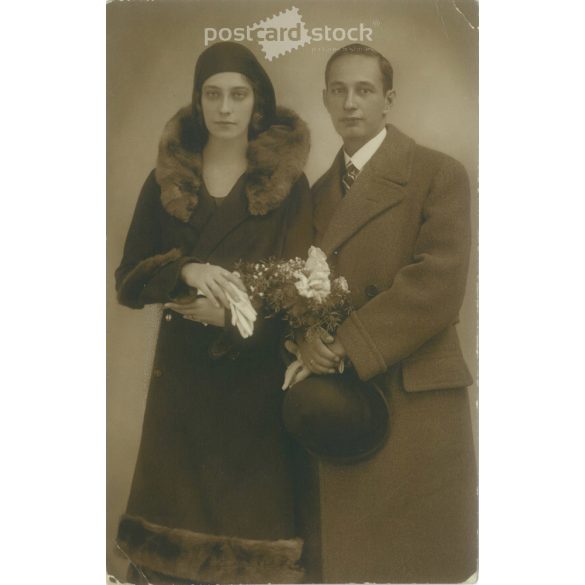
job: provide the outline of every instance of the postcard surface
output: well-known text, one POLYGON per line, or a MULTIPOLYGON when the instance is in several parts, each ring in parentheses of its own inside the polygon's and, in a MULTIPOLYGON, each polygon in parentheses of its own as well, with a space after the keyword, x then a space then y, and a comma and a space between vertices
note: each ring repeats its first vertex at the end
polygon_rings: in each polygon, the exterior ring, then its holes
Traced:
POLYGON ((473 582, 477 569, 477 399, 478 6, 469 0, 285 0, 141 1, 107 4, 108 434, 107 570, 111 583, 382 583, 473 582))

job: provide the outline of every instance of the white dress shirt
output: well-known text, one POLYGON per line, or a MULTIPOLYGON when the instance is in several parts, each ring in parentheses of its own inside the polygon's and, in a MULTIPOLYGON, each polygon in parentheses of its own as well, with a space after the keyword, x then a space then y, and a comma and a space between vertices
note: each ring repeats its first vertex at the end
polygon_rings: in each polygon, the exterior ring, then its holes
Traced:
POLYGON ((360 173, 365 165, 371 158, 381 145, 385 138, 387 133, 385 126, 376 136, 371 139, 359 149, 350 157, 344 150, 344 156, 346 167, 350 160, 360 173))

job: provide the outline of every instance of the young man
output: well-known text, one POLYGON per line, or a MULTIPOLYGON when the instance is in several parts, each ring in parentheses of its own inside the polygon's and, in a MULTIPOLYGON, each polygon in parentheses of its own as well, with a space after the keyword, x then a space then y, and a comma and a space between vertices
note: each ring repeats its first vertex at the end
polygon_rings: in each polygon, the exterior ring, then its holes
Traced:
POLYGON ((463 582, 475 572, 477 563, 477 478, 467 390, 472 380, 462 356, 455 327, 464 295, 470 246, 469 183, 463 166, 446 155, 420 146, 385 120, 395 97, 392 67, 382 55, 368 47, 355 44, 336 51, 327 63, 323 101, 344 144, 331 167, 313 186, 316 242, 325 252, 335 271, 347 279, 356 309, 339 328, 334 339, 298 339, 302 359, 315 375, 290 388, 285 398, 284 419, 291 434, 318 459, 319 521, 317 544, 320 578, 326 582, 463 582), (344 374, 334 374, 341 359, 346 363, 344 374))

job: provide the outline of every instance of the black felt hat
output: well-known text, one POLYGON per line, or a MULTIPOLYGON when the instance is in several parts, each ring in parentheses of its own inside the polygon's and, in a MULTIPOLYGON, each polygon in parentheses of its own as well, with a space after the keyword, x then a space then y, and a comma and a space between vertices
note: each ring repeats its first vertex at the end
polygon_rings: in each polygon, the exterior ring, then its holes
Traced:
POLYGON ((318 457, 338 463, 354 463, 372 456, 383 447, 390 431, 389 408, 383 389, 373 382, 361 382, 354 370, 349 369, 342 375, 325 375, 311 376, 288 389, 285 395, 283 405, 283 421, 288 432, 309 452, 318 457))

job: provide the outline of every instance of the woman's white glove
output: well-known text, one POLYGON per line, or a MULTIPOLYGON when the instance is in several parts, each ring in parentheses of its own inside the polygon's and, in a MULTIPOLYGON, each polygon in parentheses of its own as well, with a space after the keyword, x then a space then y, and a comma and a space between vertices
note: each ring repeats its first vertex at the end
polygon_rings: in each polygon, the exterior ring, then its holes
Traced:
MULTIPOLYGON (((286 370, 282 390, 286 390, 295 384, 309 377, 313 372, 305 365, 298 344, 291 340, 286 340, 284 344, 286 350, 295 356, 296 360, 289 365, 286 370)), ((340 374, 344 373, 344 361, 342 358, 334 371, 340 374)))
POLYGON ((286 390, 295 384, 307 378, 311 375, 311 371, 304 365, 299 349, 296 343, 291 340, 286 340, 284 344, 286 350, 295 356, 296 360, 289 365, 286 370, 284 380, 282 387, 282 390, 286 390))
POLYGON ((249 299, 248 295, 239 288, 232 282, 228 282, 224 289, 229 303, 229 307, 232 317, 232 325, 236 326, 240 334, 244 339, 252 336, 254 324, 257 318, 257 314, 249 299))

